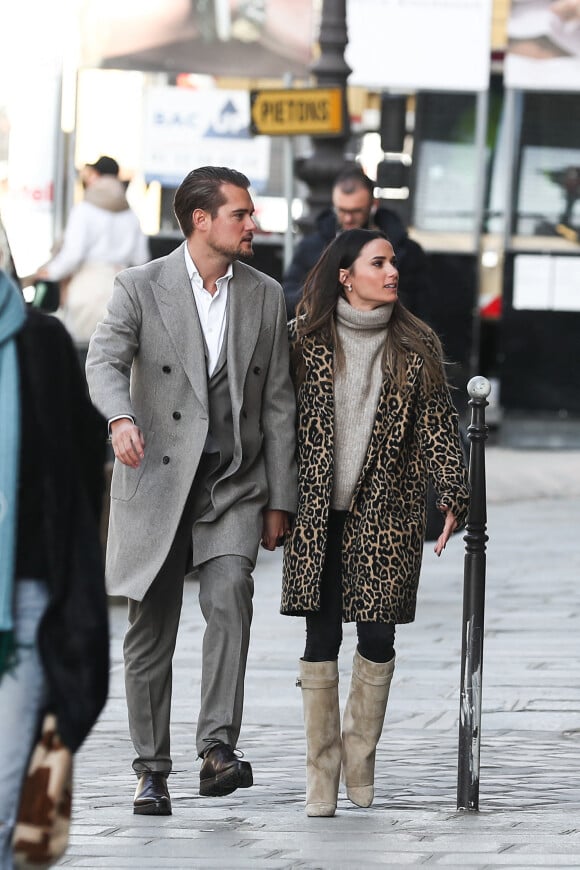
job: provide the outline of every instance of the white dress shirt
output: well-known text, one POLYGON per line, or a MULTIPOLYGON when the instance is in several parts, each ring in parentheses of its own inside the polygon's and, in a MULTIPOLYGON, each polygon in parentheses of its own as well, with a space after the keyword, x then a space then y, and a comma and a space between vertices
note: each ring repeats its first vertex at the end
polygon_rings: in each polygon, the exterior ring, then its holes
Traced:
POLYGON ((213 296, 203 285, 203 281, 193 261, 186 244, 184 250, 187 271, 190 279, 201 326, 208 352, 207 370, 209 378, 213 374, 221 351, 225 335, 227 315, 227 305, 229 282, 233 275, 232 263, 225 274, 216 281, 217 289, 213 296))

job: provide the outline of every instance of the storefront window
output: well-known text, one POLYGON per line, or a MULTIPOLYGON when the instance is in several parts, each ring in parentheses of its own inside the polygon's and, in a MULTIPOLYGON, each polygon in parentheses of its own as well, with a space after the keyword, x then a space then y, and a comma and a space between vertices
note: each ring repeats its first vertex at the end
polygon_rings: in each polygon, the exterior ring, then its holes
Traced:
POLYGON ((473 94, 422 93, 417 96, 417 123, 414 148, 415 176, 413 207, 413 226, 422 231, 473 233, 475 228, 475 207, 474 192, 478 168, 475 141, 475 115, 476 99, 473 94))
POLYGON ((524 98, 523 114, 520 147, 514 228, 516 235, 558 237, 577 242, 580 225, 580 100, 577 94, 551 94, 528 92, 524 98))

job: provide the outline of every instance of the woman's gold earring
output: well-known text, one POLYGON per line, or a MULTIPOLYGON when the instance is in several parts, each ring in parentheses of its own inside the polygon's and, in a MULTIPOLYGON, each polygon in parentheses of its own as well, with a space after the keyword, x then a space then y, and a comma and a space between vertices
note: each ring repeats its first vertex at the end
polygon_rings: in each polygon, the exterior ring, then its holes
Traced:
POLYGON ((347 284, 346 287, 346 289, 350 292, 352 292, 352 284, 347 284))

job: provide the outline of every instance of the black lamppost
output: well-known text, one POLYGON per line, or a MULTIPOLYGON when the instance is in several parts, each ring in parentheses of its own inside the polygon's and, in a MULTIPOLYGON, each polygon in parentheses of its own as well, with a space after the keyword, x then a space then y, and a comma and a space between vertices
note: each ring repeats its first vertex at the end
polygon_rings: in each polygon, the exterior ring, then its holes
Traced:
POLYGON ((320 55, 310 68, 318 87, 342 87, 343 93, 344 130, 341 136, 313 138, 313 154, 304 160, 297 161, 296 174, 309 186, 309 194, 307 198, 307 212, 299 222, 302 232, 308 232, 313 228, 316 216, 330 204, 332 187, 334 179, 343 166, 345 147, 350 135, 350 127, 346 99, 346 83, 351 70, 344 58, 344 51, 348 41, 346 21, 346 0, 323 0, 319 35, 320 55))

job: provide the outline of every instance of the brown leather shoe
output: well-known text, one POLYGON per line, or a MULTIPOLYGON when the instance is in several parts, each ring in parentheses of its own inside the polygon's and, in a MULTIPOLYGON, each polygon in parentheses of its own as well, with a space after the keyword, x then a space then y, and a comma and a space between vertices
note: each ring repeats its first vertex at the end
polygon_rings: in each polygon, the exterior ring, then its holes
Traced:
POLYGON ((203 753, 203 761, 200 771, 200 796, 226 796, 240 788, 247 788, 253 785, 253 775, 250 763, 242 761, 234 753, 229 745, 220 741, 216 741, 203 753))
POLYGON ((171 815, 172 813, 170 797, 167 786, 167 777, 161 773, 148 771, 142 774, 138 782, 134 798, 133 809, 134 814, 155 815, 171 815))

